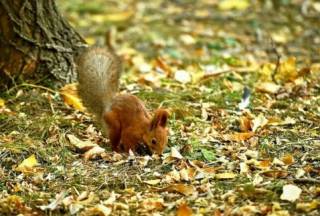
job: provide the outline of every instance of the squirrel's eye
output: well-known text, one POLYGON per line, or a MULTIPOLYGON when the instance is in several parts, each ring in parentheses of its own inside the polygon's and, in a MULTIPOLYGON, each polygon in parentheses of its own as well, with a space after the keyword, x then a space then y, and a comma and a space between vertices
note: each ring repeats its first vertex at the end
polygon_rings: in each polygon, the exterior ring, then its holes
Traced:
POLYGON ((157 144, 157 141, 154 137, 151 141, 151 142, 153 145, 157 144))

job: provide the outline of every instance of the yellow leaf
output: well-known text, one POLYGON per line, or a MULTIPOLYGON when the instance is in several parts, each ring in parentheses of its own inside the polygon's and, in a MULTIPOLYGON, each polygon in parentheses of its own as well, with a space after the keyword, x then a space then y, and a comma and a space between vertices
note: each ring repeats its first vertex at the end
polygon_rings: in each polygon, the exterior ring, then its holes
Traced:
POLYGON ((260 77, 259 77, 262 82, 271 82, 272 80, 272 75, 274 72, 276 66, 274 65, 276 64, 269 63, 265 63, 267 64, 263 64, 263 65, 259 72, 260 77))
POLYGON ((296 207, 297 209, 305 212, 309 212, 314 210, 318 208, 319 205, 320 207, 320 202, 316 200, 311 201, 313 202, 305 203, 297 203, 296 207))
POLYGON ((183 184, 174 184, 164 189, 165 190, 169 192, 177 192, 182 194, 186 196, 194 195, 192 194, 196 193, 196 191, 194 187, 195 186, 183 184))
POLYGON ((248 8, 249 6, 249 1, 247 0, 223 0, 219 2, 218 8, 221 10, 244 10, 248 8))
POLYGON ((191 216, 192 214, 192 209, 186 204, 184 203, 180 205, 177 211, 177 216, 191 216))
POLYGON ((81 100, 78 95, 77 90, 77 84, 75 83, 71 83, 73 84, 68 84, 63 87, 60 89, 60 93, 64 101, 64 103, 75 108, 75 109, 83 112, 84 110, 84 108, 81 102, 81 100))
POLYGON ((284 83, 286 82, 293 81, 298 77, 298 72, 296 68, 296 59, 295 57, 291 57, 289 58, 283 62, 282 61, 277 72, 275 75, 275 79, 280 81, 284 83))
POLYGON ((294 163, 294 159, 292 155, 291 154, 287 154, 283 156, 281 160, 285 163, 283 164, 290 165, 294 163))
POLYGON ((152 180, 144 181, 146 184, 151 185, 155 185, 159 184, 161 180, 159 179, 156 179, 152 180))
POLYGON ((16 172, 17 171, 25 173, 29 173, 34 171, 34 169, 33 168, 38 165, 38 161, 36 159, 34 154, 33 154, 27 158, 28 159, 23 160, 21 164, 16 168, 16 172))
POLYGON ((86 36, 85 41, 88 43, 86 44, 93 45, 96 43, 96 39, 93 37, 87 37, 86 36))
POLYGON ((215 177, 218 179, 232 179, 236 177, 237 175, 234 173, 218 173, 220 174, 216 174, 215 177))
POLYGON ((5 100, 1 98, 0 99, 0 109, 2 106, 3 108, 5 104, 5 100))
POLYGON ((104 15, 104 20, 107 21, 114 22, 118 22, 125 21, 131 18, 134 14, 134 12, 130 10, 129 11, 125 11, 117 13, 109 14, 104 15))

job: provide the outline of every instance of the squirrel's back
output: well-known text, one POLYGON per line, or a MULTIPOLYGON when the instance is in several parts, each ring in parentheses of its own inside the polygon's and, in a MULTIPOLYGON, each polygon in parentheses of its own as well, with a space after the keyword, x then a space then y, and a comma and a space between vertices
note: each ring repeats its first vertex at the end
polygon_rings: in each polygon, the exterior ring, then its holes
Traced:
POLYGON ((79 85, 79 94, 84 104, 88 111, 94 114, 98 120, 102 118, 103 112, 110 108, 112 99, 118 92, 120 75, 121 75, 121 61, 119 57, 111 50, 107 48, 103 47, 91 47, 84 51, 79 57, 77 62, 77 66, 79 85))

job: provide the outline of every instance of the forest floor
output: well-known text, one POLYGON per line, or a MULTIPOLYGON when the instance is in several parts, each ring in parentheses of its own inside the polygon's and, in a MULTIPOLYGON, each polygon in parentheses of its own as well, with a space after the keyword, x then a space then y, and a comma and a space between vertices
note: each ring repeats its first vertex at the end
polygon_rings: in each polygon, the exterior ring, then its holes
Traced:
POLYGON ((0 94, 0 102, 0 215, 183 215, 263 215, 276 216, 299 215, 320 215, 320 24, 319 20, 320 4, 316 1, 289 1, 205 0, 167 1, 163 0, 145 1, 107 1, 103 0, 87 1, 75 0, 65 1, 59 0, 58 4, 64 15, 89 44, 104 44, 105 33, 109 30, 109 40, 123 59, 124 67, 121 89, 136 95, 146 102, 148 108, 166 107, 170 112, 170 133, 168 147, 162 156, 151 156, 122 155, 111 152, 108 143, 96 127, 90 115, 73 108, 65 103, 58 89, 38 84, 20 84, 0 94), (104 152, 79 151, 78 146, 86 141, 85 145, 99 144, 104 152))

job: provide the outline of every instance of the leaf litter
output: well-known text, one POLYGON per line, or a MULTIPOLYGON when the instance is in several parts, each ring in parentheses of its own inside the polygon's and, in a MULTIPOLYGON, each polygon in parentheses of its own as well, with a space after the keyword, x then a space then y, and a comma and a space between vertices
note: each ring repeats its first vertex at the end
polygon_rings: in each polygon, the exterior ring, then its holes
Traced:
POLYGON ((319 163, 320 105, 320 61, 317 49, 320 39, 316 32, 319 25, 313 17, 320 10, 316 1, 301 4, 297 1, 264 1, 255 3, 248 1, 218 1, 202 0, 196 3, 189 1, 166 2, 159 0, 150 2, 142 1, 131 3, 127 1, 113 2, 98 0, 85 4, 78 0, 66 2, 58 1, 61 9, 76 28, 91 44, 101 41, 105 30, 110 28, 114 35, 116 50, 124 60, 124 72, 121 91, 133 93, 146 101, 149 108, 166 107, 171 111, 169 148, 162 156, 145 156, 120 154, 111 152, 108 142, 94 125, 92 117, 85 112, 77 95, 75 83, 64 87, 60 92, 33 85, 20 85, 0 95, 0 209, 1 215, 217 215, 319 215, 320 195, 319 163))

